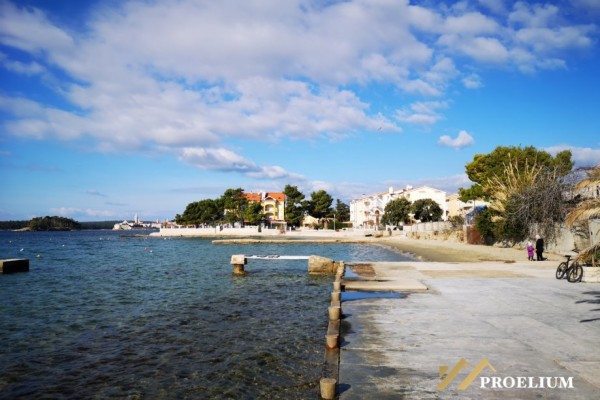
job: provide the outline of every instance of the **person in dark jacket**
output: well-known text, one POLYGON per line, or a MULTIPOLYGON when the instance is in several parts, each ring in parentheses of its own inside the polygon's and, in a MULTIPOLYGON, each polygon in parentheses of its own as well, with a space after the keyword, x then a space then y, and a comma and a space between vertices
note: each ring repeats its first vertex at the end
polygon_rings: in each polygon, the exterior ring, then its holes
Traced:
POLYGON ((538 235, 536 235, 536 241, 535 246, 537 258, 537 261, 543 261, 544 259, 543 255, 544 249, 544 240, 538 235))

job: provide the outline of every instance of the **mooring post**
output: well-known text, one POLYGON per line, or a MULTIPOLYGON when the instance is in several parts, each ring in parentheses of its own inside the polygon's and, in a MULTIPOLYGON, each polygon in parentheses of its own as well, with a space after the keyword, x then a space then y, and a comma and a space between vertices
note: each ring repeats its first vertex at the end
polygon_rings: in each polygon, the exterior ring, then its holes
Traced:
POLYGON ((332 378, 322 378, 320 381, 320 390, 322 399, 327 399, 327 400, 336 398, 335 397, 336 391, 336 379, 332 378))
POLYGON ((232 263, 234 269, 233 273, 237 275, 244 275, 248 273, 244 270, 244 266, 247 262, 245 255, 232 255, 231 260, 231 265, 232 263))

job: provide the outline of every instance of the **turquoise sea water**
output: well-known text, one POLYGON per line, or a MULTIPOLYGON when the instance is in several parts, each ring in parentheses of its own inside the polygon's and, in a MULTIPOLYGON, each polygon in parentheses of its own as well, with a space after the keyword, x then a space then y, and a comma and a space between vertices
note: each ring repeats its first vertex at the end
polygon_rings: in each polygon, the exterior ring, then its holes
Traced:
POLYGON ((111 231, 83 231, 79 232, 0 232, 0 258, 30 258, 30 272, 0 276, 0 399, 60 399, 105 398, 148 399, 239 399, 272 398, 299 399, 316 397, 323 359, 332 277, 308 276, 306 260, 249 260, 247 277, 234 277, 229 262, 232 254, 318 255, 345 261, 400 261, 403 256, 380 247, 353 244, 213 245, 209 239, 123 238, 111 231))

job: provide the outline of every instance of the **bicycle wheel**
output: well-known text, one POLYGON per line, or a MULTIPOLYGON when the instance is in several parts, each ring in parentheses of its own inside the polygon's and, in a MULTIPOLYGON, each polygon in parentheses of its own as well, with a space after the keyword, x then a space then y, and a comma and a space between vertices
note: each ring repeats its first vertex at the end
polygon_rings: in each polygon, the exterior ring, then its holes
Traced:
POLYGON ((564 277, 567 270, 567 263, 565 262, 561 262, 558 267, 556 271, 556 279, 561 279, 564 277))
POLYGON ((582 279, 583 274, 583 270, 582 266, 578 264, 574 264, 570 269, 567 275, 567 280, 572 283, 576 282, 580 282, 582 279))

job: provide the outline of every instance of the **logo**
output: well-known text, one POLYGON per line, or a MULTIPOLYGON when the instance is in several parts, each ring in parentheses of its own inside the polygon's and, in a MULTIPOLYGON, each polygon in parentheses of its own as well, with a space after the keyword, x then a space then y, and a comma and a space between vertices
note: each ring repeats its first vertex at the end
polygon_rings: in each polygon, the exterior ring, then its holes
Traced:
MULTIPOLYGON (((465 367, 472 367, 464 358, 461 358, 459 362, 448 372, 448 366, 439 366, 439 372, 440 378, 445 377, 436 388, 438 390, 444 390, 456 377, 465 367)), ((477 377, 482 373, 485 368, 490 368, 494 373, 496 370, 485 357, 479 363, 458 386, 458 390, 466 390, 477 377)))
MULTIPOLYGON (((539 377, 525 376, 483 376, 479 378, 480 380, 480 389, 574 389, 573 377, 553 377, 543 376, 539 377)), ((439 366, 439 375, 442 380, 437 386, 436 389, 441 391, 447 388, 455 379, 463 369, 473 367, 462 357, 457 364, 450 370, 448 366, 439 366)), ((486 358, 483 358, 462 381, 457 387, 460 390, 466 390, 481 373, 487 368, 494 372, 498 372, 486 358)))

